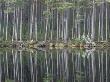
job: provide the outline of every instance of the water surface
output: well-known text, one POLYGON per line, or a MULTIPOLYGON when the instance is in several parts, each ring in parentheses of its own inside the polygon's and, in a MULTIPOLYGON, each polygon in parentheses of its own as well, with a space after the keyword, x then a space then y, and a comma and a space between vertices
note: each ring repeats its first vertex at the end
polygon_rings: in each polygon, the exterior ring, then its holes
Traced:
POLYGON ((109 49, 101 50, 93 50, 95 49, 87 50, 82 50, 72 49, 74 50, 68 49, 65 49, 61 50, 50 50, 46 51, 30 50, 0 50, 0 82, 110 82, 110 77, 109 79, 110 73, 110 53, 109 49))

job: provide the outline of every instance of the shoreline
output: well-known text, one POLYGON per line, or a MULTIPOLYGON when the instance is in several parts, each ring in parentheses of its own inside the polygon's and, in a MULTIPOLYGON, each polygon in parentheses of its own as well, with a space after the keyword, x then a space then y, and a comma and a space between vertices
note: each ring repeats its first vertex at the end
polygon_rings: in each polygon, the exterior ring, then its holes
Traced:
POLYGON ((66 43, 58 41, 57 42, 53 42, 49 41, 51 42, 47 41, 48 42, 42 41, 12 41, 14 42, 8 41, 3 41, 1 42, 0 43, 0 48, 35 48, 33 49, 41 48, 56 49, 71 48, 77 48, 81 49, 92 48, 96 47, 94 48, 106 48, 110 47, 110 42, 105 41, 101 42, 103 41, 98 42, 84 43, 79 43, 75 44, 77 43, 68 42, 66 43))

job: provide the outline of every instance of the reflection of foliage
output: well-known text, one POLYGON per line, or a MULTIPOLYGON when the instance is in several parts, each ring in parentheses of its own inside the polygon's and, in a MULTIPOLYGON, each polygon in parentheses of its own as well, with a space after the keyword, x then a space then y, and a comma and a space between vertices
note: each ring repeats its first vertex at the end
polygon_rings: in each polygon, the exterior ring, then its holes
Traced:
POLYGON ((14 80, 6 79, 5 82, 14 82, 14 80))
POLYGON ((43 82, 51 82, 52 78, 51 74, 46 74, 44 78, 43 77, 43 82))
POLYGON ((79 71, 77 71, 76 74, 76 80, 83 80, 85 77, 84 73, 79 71))

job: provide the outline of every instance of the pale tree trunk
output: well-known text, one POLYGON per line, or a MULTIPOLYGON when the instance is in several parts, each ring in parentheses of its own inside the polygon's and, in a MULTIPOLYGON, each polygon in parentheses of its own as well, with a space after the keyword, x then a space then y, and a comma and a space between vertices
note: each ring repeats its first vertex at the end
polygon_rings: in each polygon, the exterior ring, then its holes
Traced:
POLYGON ((35 37, 37 42, 38 38, 38 34, 37 31, 38 33, 37 22, 37 0, 35 0, 36 3, 35 8, 36 6, 36 11, 35 24, 35 36, 37 37, 35 37))
POLYGON ((85 37, 86 35, 86 12, 85 10, 84 17, 84 32, 83 33, 85 37))
MULTIPOLYGON (((9 2, 8 4, 7 2, 7 7, 6 18, 7 22, 6 20, 7 23, 6 26, 6 39, 4 40, 7 40, 8 34, 7 36, 8 32, 7 34, 8 30, 7 32, 8 28, 8 8, 9 2)), ((6 1, 8 2, 8 0, 6 1)))
POLYGON ((45 42, 47 40, 47 36, 48 28, 48 16, 46 19, 46 26, 45 37, 45 42))
POLYGON ((92 25, 91 30, 91 38, 92 42, 94 39, 94 35, 95 31, 94 33, 95 29, 94 30, 95 26, 94 28, 94 22, 95 10, 95 1, 93 0, 93 6, 92 19, 92 23, 91 27, 92 25))
MULTIPOLYGON (((1 13, 0 11, 0 40, 2 40, 2 10, 0 9, 1 13)), ((1 8, 2 3, 1 5, 0 3, 0 8, 1 8)))
POLYGON ((61 13, 61 17, 62 21, 61 19, 62 25, 62 40, 64 40, 64 27, 63 23, 64 25, 63 20, 64 20, 63 16, 63 12, 61 13))
POLYGON ((20 20, 21 18, 20 23, 20 41, 22 41, 22 7, 21 9, 21 15, 20 20))
POLYGON ((64 12, 65 16, 64 17, 64 22, 65 26, 64 31, 64 42, 67 43, 68 37, 68 19, 69 11, 68 10, 64 12))
POLYGON ((15 39, 17 42, 18 38, 18 34, 17 36, 18 31, 17 33, 18 25, 18 19, 19 21, 18 16, 19 8, 15 8, 16 13, 15 14, 15 19, 16 21, 14 29, 15 27, 14 31, 15 29, 15 39))
MULTIPOLYGON (((75 16, 73 15, 75 15, 74 11, 75 13, 74 9, 72 10, 73 16, 72 28, 71 31, 72 29, 71 34, 71 39, 74 39, 74 34, 75 22, 75 16)), ((71 1, 74 3, 74 0, 71 1)))
MULTIPOLYGON (((104 5, 103 3, 101 4, 101 39, 102 39, 102 41, 104 40, 104 37, 103 37, 103 28, 104 28, 104 25, 103 25, 103 19, 105 18, 103 16, 104 13, 103 13, 104 5)), ((103 1, 102 1, 103 2, 103 1)))
POLYGON ((80 9, 79 0, 78 0, 77 4, 78 2, 77 14, 77 25, 78 37, 79 39, 81 36, 80 32, 81 34, 80 26, 80 9))
POLYGON ((5 25, 6 21, 6 12, 4 10, 3 19, 4 19, 3 22, 3 29, 2 30, 3 32, 2 37, 3 35, 3 40, 6 40, 6 23, 5 25))
POLYGON ((14 7, 13 19, 13 30, 12 39, 12 43, 14 41, 15 35, 15 9, 14 7))
POLYGON ((106 4, 106 42, 108 39, 108 12, 107 1, 106 4))
POLYGON ((31 9, 30 22, 30 40, 32 40, 32 32, 33 28, 34 16, 34 4, 32 0, 31 8, 29 9, 31 9))
POLYGON ((58 38, 59 34, 58 30, 59 28, 59 23, 58 19, 59 21, 58 14, 58 9, 57 12, 57 42, 59 38, 59 36, 58 38))
MULTIPOLYGON (((45 33, 45 41, 46 41, 48 37, 47 38, 48 32, 47 34, 48 30, 48 21, 49 23, 48 19, 49 21, 49 16, 46 16, 46 22, 45 26, 46 24, 45 33)), ((49 11, 48 2, 47 4, 47 11, 49 11)))
POLYGON ((99 14, 99 22, 98 33, 98 41, 100 41, 101 33, 100 32, 101 28, 100 17, 100 12, 99 14))
POLYGON ((53 21, 54 23, 53 19, 54 17, 53 16, 54 12, 52 10, 52 24, 51 28, 52 26, 51 31, 51 40, 53 40, 53 30, 54 25, 53 21))

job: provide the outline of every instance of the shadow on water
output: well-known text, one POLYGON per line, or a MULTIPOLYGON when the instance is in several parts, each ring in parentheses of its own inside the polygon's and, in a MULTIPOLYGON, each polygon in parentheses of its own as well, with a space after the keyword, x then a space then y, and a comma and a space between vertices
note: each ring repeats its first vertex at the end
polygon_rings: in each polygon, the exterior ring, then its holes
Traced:
POLYGON ((109 79, 110 73, 110 51, 108 50, 72 50, 64 49, 62 50, 43 51, 31 51, 13 50, 8 51, 6 50, 0 51, 0 82, 110 82, 110 77, 109 79))

